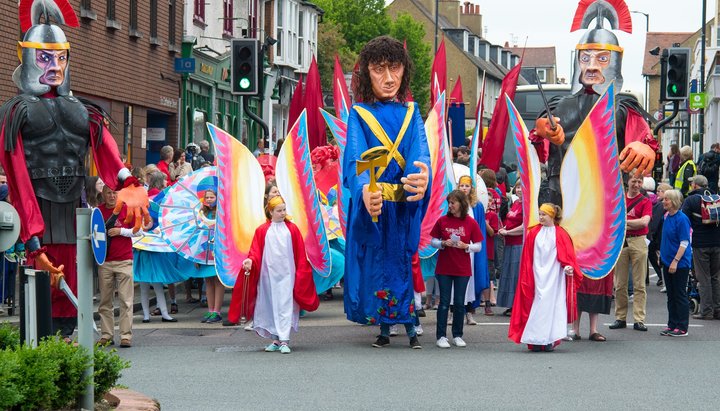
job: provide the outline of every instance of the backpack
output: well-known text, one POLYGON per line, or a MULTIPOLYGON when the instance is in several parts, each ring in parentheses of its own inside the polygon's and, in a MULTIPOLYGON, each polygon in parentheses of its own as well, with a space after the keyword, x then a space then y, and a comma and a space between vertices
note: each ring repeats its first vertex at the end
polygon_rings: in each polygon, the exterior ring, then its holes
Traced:
POLYGON ((702 162, 699 168, 699 173, 707 177, 716 175, 718 170, 718 160, 716 154, 710 157, 706 154, 704 157, 702 162))
POLYGON ((701 214, 693 213, 693 215, 701 219, 703 224, 711 224, 720 225, 720 195, 716 194, 711 194, 707 189, 700 197, 700 206, 701 214))

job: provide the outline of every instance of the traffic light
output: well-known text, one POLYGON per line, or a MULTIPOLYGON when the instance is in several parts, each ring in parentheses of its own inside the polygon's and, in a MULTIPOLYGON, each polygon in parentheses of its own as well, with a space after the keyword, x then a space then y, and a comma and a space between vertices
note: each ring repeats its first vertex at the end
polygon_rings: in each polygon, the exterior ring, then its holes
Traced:
POLYGON ((688 80, 689 74, 690 48, 669 48, 666 67, 666 96, 667 100, 686 100, 688 96, 689 81, 688 80))
POLYGON ((233 39, 231 42, 231 93, 237 95, 254 96, 258 94, 260 89, 259 84, 259 43, 257 39, 233 39))

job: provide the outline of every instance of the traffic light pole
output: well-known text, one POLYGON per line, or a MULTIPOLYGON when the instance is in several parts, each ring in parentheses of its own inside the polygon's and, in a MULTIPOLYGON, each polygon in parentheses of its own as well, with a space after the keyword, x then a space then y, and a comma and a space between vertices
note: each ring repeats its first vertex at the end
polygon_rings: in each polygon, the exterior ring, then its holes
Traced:
POLYGON ((246 115, 254 121, 258 123, 262 127, 264 134, 264 138, 267 138, 269 135, 269 130, 268 125, 264 122, 262 118, 258 116, 253 112, 249 108, 249 97, 247 95, 243 100, 243 108, 246 115))
POLYGON ((673 111, 671 115, 666 118, 665 118, 658 123, 657 124, 653 130, 653 132, 656 136, 658 134, 659 130, 663 128, 666 124, 670 123, 677 115, 679 111, 679 101, 674 99, 673 104, 673 111))

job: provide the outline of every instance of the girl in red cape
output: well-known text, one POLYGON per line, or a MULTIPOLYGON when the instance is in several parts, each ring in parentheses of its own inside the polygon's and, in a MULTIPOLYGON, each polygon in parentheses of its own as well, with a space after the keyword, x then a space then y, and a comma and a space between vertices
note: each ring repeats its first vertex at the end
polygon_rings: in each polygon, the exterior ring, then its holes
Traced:
POLYGON ((259 278, 254 313, 254 329, 261 337, 272 338, 273 342, 264 349, 268 352, 278 351, 288 355, 291 351, 289 344, 291 331, 297 332, 300 309, 313 312, 318 308, 319 302, 312 275, 312 269, 307 259, 303 239, 297 226, 287 219, 286 206, 282 197, 278 196, 268 201, 267 208, 271 219, 257 228, 254 235, 248 257, 243 263, 244 270, 251 272, 251 276, 259 278))
POLYGON ((577 264, 572 240, 569 235, 559 224, 561 217, 561 208, 553 204, 545 203, 540 206, 539 215, 540 224, 532 227, 528 230, 522 252, 520 270, 508 335, 516 343, 526 343, 531 351, 552 351, 567 334, 567 324, 573 322, 577 315, 576 291, 582 280, 582 274, 577 264))

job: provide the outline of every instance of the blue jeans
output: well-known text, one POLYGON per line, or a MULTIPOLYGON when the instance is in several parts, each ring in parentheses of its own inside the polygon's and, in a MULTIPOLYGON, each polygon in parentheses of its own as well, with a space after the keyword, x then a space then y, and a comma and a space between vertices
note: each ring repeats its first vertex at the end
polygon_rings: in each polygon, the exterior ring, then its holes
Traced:
POLYGON ((467 285, 470 277, 453 276, 440 274, 435 276, 440 286, 440 302, 437 313, 437 321, 436 338, 446 337, 446 333, 451 294, 454 289, 452 332, 452 337, 462 337, 465 312, 465 307, 464 302, 467 285))
POLYGON ((668 267, 663 264, 662 268, 664 280, 667 292, 668 328, 673 329, 678 329, 684 331, 688 331, 689 317, 689 303, 687 293, 687 289, 689 272, 689 268, 677 268, 676 272, 672 274, 668 272, 668 267))
MULTIPOLYGON (((410 338, 416 336, 415 325, 412 323, 405 323, 403 324, 406 330, 407 336, 410 338)), ((386 323, 380 323, 380 335, 382 336, 389 337, 389 329, 391 325, 386 323)))

